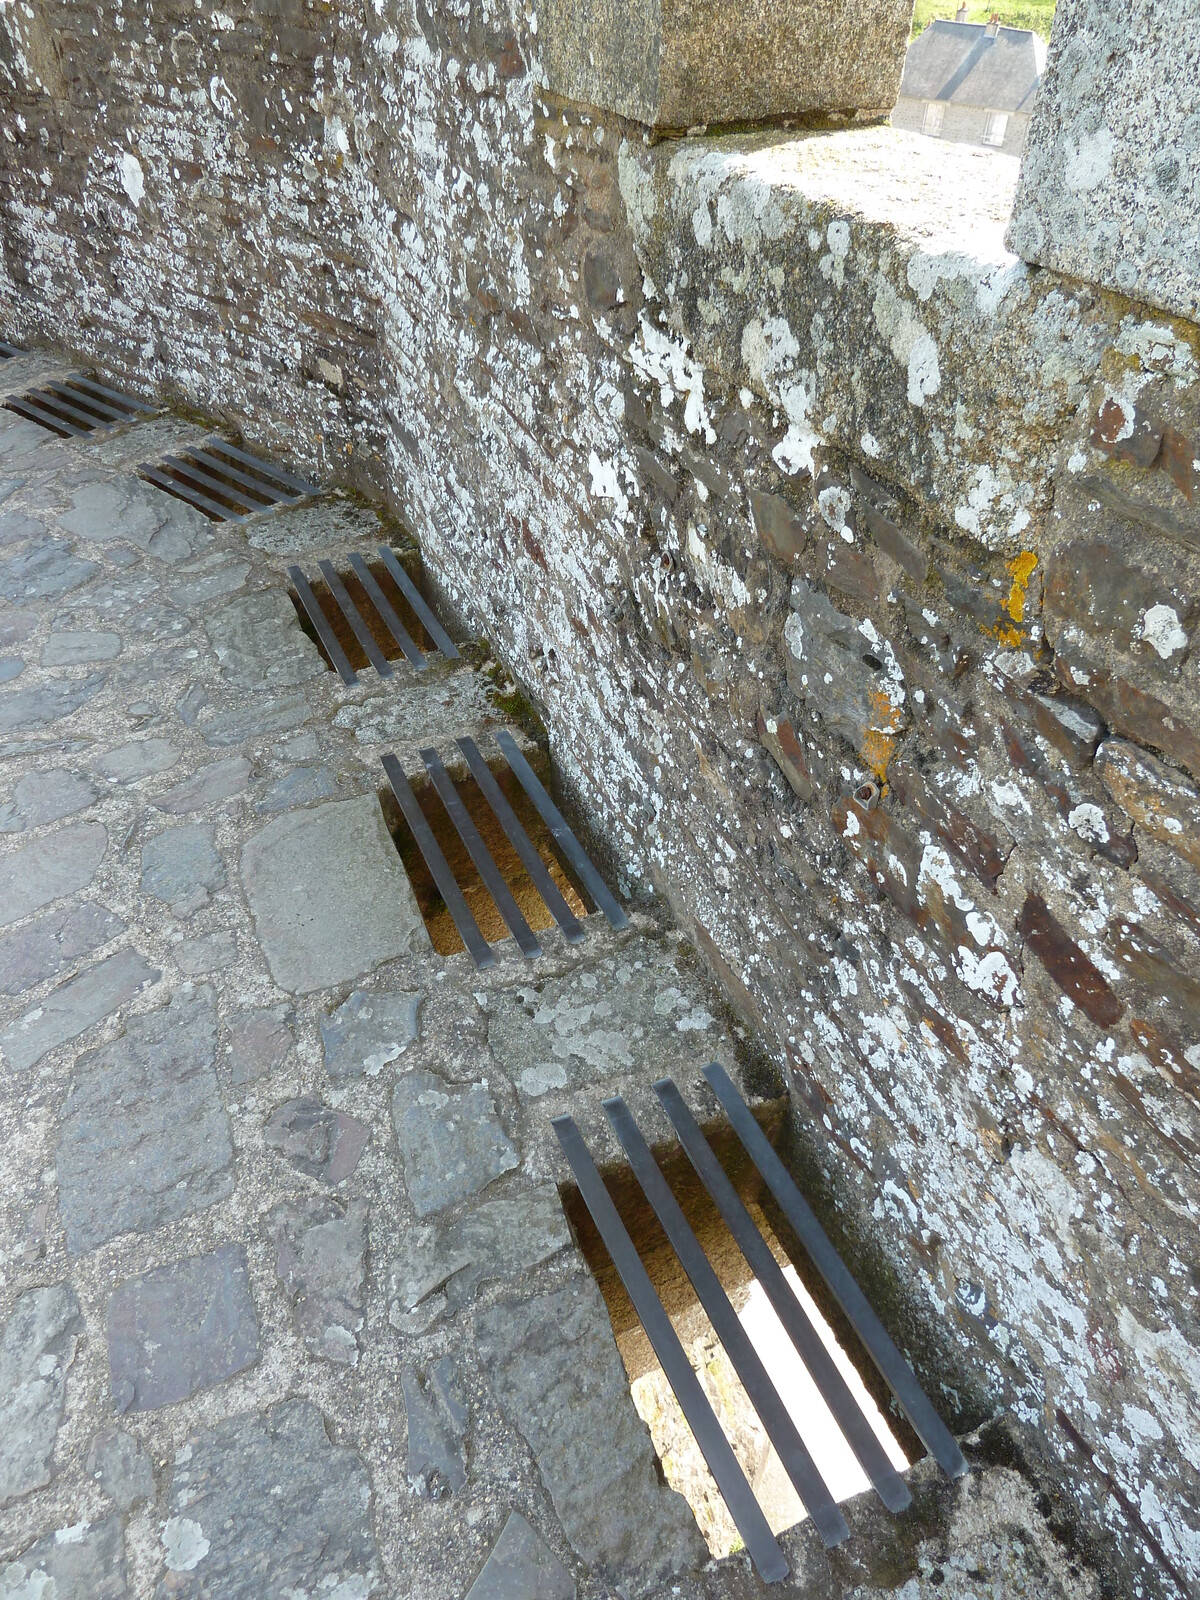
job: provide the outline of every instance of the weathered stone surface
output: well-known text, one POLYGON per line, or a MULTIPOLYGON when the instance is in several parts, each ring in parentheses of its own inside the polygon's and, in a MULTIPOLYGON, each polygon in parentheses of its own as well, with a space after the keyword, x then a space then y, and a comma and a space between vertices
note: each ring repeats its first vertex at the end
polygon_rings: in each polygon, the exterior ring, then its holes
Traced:
POLYGON ((609 0, 591 0, 583 6, 552 0, 540 17, 537 40, 547 84, 553 94, 656 126, 685 130, 700 124, 742 122, 806 113, 860 110, 889 111, 897 99, 910 18, 895 0, 875 8, 855 3, 833 15, 815 3, 780 8, 759 0, 737 0, 722 7, 705 0, 681 12, 656 3, 616 9, 609 0))
POLYGON ((70 543, 51 538, 41 540, 0 564, 0 596, 15 604, 27 604, 35 600, 58 597, 82 585, 99 571, 97 563, 73 555, 70 543))
POLYGON ((208 520, 202 513, 129 473, 110 477, 89 477, 74 488, 71 507, 59 515, 59 522, 68 532, 102 546, 118 539, 137 546, 159 559, 170 562, 180 561, 211 540, 208 520))
POLYGON ((90 1446, 86 1466, 88 1474, 96 1480, 121 1511, 127 1511, 139 1503, 153 1499, 155 1494, 153 1460, 132 1435, 115 1428, 107 1428, 97 1435, 90 1446))
POLYGON ((755 527, 764 546, 771 554, 788 565, 792 565, 803 552, 808 541, 808 529, 805 519, 800 516, 789 502, 779 495, 752 491, 749 498, 755 527))
POLYGON ((760 740, 776 762, 794 793, 803 801, 811 800, 817 792, 817 787, 809 771, 802 746, 789 718, 764 717, 760 711, 756 719, 756 730, 760 740))
POLYGON ((117 917, 90 901, 51 910, 23 927, 0 939, 0 994, 16 994, 60 973, 64 968, 125 931, 125 924, 117 917))
POLYGON ((78 1336, 83 1330, 79 1304, 69 1285, 61 1284, 53 1287, 28 1290, 18 1298, 0 1339, 0 1507, 50 1482, 51 1458, 64 1407, 66 1374, 74 1359, 78 1336))
POLYGON ((96 1524, 84 1523, 50 1533, 0 1568, 0 1600, 91 1600, 127 1600, 128 1590, 122 1519, 115 1514, 96 1524))
POLYGON ((233 933, 225 929, 182 941, 172 946, 172 953, 181 972, 188 977, 200 977, 216 971, 228 971, 237 956, 237 942, 233 933))
POLYGON ((650 1587, 702 1562, 707 1553, 686 1503, 660 1482, 649 1436, 636 1414, 599 1291, 589 1278, 516 1305, 499 1305, 478 1318, 478 1344, 496 1400, 530 1445, 545 1485, 573 1548, 585 1561, 629 1586, 650 1587))
POLYGON ((282 733, 302 725, 312 713, 307 702, 301 695, 273 696, 263 693, 248 706, 223 708, 214 712, 211 716, 198 719, 201 734, 210 747, 219 748, 242 743, 250 739, 282 733))
POLYGON ((306 766, 294 768, 269 786, 257 809, 263 813, 286 810, 336 796, 339 792, 338 780, 325 766, 306 766))
POLYGON ((0 683, 7 683, 20 676, 25 668, 25 663, 21 658, 11 657, 0 658, 0 683))
POLYGON ((175 767, 180 757, 180 748, 163 738, 152 737, 121 745, 101 756, 97 764, 111 782, 131 783, 175 767))
POLYGON ((204 809, 239 794, 251 779, 253 768, 245 757, 235 756, 209 763, 194 775, 169 789, 152 802, 158 809, 173 815, 181 815, 204 809))
POLYGON ((1200 319, 1200 172, 1196 131, 1200 117, 1200 55, 1187 4, 1168 6, 1137 0, 1117 12, 1087 0, 1063 0, 1056 12, 1049 54, 1023 159, 1020 184, 1009 233, 1012 245, 1025 259, 1142 299, 1182 317, 1200 319))
POLYGON ((56 667, 80 665, 112 660, 121 652, 121 640, 119 634, 103 631, 64 631, 51 633, 42 649, 41 662, 42 667, 56 667))
POLYGON ((573 1579, 544 1541, 520 1514, 514 1511, 509 1515, 503 1530, 486 1563, 467 1595, 466 1600, 575 1600, 576 1588, 573 1579))
POLYGON ((0 832, 11 833, 46 824, 76 813, 92 804, 96 797, 94 788, 83 776, 57 767, 45 772, 31 772, 17 782, 10 798, 0 809, 0 832))
POLYGON ((356 991, 333 1013, 320 1019, 326 1070, 331 1078, 338 1080, 364 1075, 374 1077, 388 1064, 398 1059, 418 1036, 418 1018, 421 996, 413 992, 363 991, 356 991))
POLYGON ((369 1139, 367 1126, 349 1114, 328 1106, 312 1095, 288 1101, 274 1112, 264 1128, 264 1143, 284 1157, 298 1171, 329 1185, 339 1184, 354 1171, 369 1139))
POLYGON ((695 993, 695 988, 667 951, 650 941, 633 941, 617 955, 544 984, 501 991, 492 996, 488 1040, 497 1062, 525 1096, 537 1097, 555 1089, 586 1085, 635 1068, 640 1077, 687 1074, 728 1049, 728 1035, 695 993))
POLYGON ((259 1357, 258 1323, 250 1290, 245 1249, 230 1243, 209 1254, 173 1263, 122 1283, 110 1297, 106 1315, 107 1345, 113 1407, 119 1413, 143 1411, 178 1402, 245 1369, 259 1357))
POLYGON ((468 1301, 484 1281, 516 1276, 551 1258, 570 1243, 570 1234, 557 1189, 549 1183, 530 1188, 514 1190, 473 1207, 454 1223, 412 1229, 405 1235, 401 1252, 389 1275, 389 1320, 400 1332, 421 1332, 444 1312, 452 1314, 468 1301))
POLYGON ((293 1046, 294 1038, 289 1022, 292 1015, 289 1007, 279 1006, 237 1014, 229 1020, 229 1054, 233 1083, 238 1086, 268 1074, 284 1062, 293 1046))
POLYGON ((331 1444, 320 1413, 308 1401, 289 1400, 273 1406, 266 1412, 233 1417, 189 1438, 176 1459, 168 1516, 161 1535, 168 1570, 155 1589, 155 1600, 262 1600, 265 1588, 284 1594, 367 1596, 373 1592, 381 1574, 370 1519, 371 1491, 366 1469, 353 1450, 331 1444))
POLYGON ((246 844, 242 856, 242 879, 272 974, 283 989, 301 993, 355 980, 389 958, 429 947, 429 939, 410 885, 374 794, 283 815, 268 824, 246 844))
POLYGON ((1096 757, 1096 769, 1109 792, 1138 825, 1153 837, 1170 846, 1200 869, 1200 793, 1165 764, 1138 747, 1125 741, 1109 739, 1100 747, 1096 757))
POLYGON ((823 594, 799 579, 792 587, 792 612, 784 628, 789 688, 814 709, 857 750, 869 767, 881 777, 886 771, 898 736, 906 723, 904 680, 890 643, 882 637, 869 618, 860 622, 838 611, 823 594))
POLYGON ((344 1206, 331 1198, 309 1197, 275 1207, 266 1221, 275 1241, 276 1271, 288 1295, 301 1336, 309 1352, 343 1365, 356 1367, 359 1357, 358 1336, 364 1324, 365 1264, 369 1212, 365 1201, 355 1200, 344 1206))
POLYGON ((91 881, 107 850, 108 842, 106 830, 99 823, 81 823, 57 831, 21 848, 12 851, 0 861, 0 927, 5 926, 58 899, 86 887, 91 881))
POLYGON ((299 625, 295 611, 283 587, 240 597, 206 620, 205 627, 223 673, 234 686, 245 688, 293 685, 324 675, 324 662, 299 625))
POLYGON ((1028 948, 1036 955, 1059 988, 1099 1027, 1111 1027, 1120 1019, 1124 1008, 1105 978, 1092 961, 1066 933, 1040 896, 1032 892, 1026 897, 1019 920, 1019 930, 1028 948))
POLYGON ((189 914, 208 900, 210 891, 223 887, 225 880, 224 866, 215 848, 213 827, 209 824, 197 822, 170 827, 153 836, 143 845, 141 882, 143 891, 169 903, 177 915, 189 914))
POLYGON ((240 589, 251 569, 248 562, 230 559, 229 554, 223 551, 215 551, 178 569, 178 581, 173 585, 172 594, 175 603, 187 610, 199 610, 210 606, 216 600, 240 589))
POLYGON ((57 1163, 60 1208, 70 1253, 77 1254, 128 1231, 146 1231, 204 1209, 232 1192, 232 1144, 213 1066, 216 1040, 215 1008, 210 990, 176 994, 167 1007, 129 1020, 124 1036, 81 1057, 62 1112, 57 1163))
POLYGON ((519 1163, 518 1153, 502 1127, 489 1091, 480 1083, 464 1088, 450 1086, 430 1072, 415 1072, 397 1081, 392 1100, 392 1115, 402 1159, 409 1196, 418 1215, 425 1217, 473 1194, 519 1163))
POLYGON ((466 1485, 467 1478, 461 1445, 469 1423, 469 1412, 458 1386, 452 1362, 446 1357, 433 1364, 424 1383, 413 1369, 406 1367, 400 1372, 407 1420, 407 1476, 418 1494, 437 1499, 446 1492, 455 1493, 466 1485))
POLYGON ((105 674, 94 674, 84 679, 51 682, 0 695, 0 733, 15 733, 49 725, 75 712, 100 691, 106 682, 105 674))
POLYGON ((80 973, 23 1014, 0 1033, 0 1052, 9 1065, 19 1070, 34 1065, 44 1053, 72 1039, 106 1017, 160 976, 136 950, 123 949, 80 973))

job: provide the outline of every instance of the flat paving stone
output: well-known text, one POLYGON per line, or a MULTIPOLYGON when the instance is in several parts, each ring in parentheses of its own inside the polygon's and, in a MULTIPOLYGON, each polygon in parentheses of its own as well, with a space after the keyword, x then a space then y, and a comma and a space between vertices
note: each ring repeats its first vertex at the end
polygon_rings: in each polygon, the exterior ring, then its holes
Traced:
POLYGON ((544 1541, 520 1514, 514 1511, 509 1516, 500 1536, 479 1576, 468 1592, 466 1600, 576 1600, 576 1586, 569 1573, 544 1541))
POLYGON ((58 516, 59 524, 68 532, 98 545, 121 539, 135 545, 162 560, 173 563, 185 560, 212 541, 211 525, 202 513, 130 474, 90 478, 72 489, 72 505, 58 516))
MULTIPOLYGON (((45 520, 21 509, 10 509, 0 513, 0 547, 11 547, 33 538, 44 538, 47 534, 47 524, 45 520)), ((20 485, 16 484, 10 488, 8 484, 0 488, 0 504, 20 485)))
POLYGON ((301 628, 294 606, 282 585, 277 589, 266 590, 238 598, 205 620, 205 628, 223 675, 236 687, 245 688, 292 686, 324 675, 326 668, 322 659, 301 628))
POLYGON ((194 978, 229 969, 237 956, 237 940, 231 932, 223 930, 186 939, 174 946, 173 954, 180 970, 185 976, 194 978))
POLYGON ((136 950, 126 949, 114 953, 60 986, 0 1032, 0 1055, 8 1065, 20 1071, 35 1065, 45 1053, 79 1036, 118 1009, 161 975, 136 950))
POLYGON ((49 668, 97 663, 114 659, 121 652, 121 639, 118 634, 106 631, 65 631, 52 633, 46 641, 41 654, 41 666, 49 668))
POLYGON ((249 562, 230 559, 226 552, 217 551, 180 567, 171 593, 176 604, 188 610, 201 610, 242 587, 251 570, 249 562))
POLYGON ((20 928, 0 938, 0 994, 15 995, 61 973, 64 969, 125 932, 125 925, 121 918, 92 902, 83 902, 54 908, 20 928))
POLYGON ((237 756, 210 762, 197 773, 172 787, 151 802, 156 808, 170 814, 181 815, 211 807, 242 792, 253 775, 252 765, 245 757, 237 756))
POLYGON ((0 696, 0 733, 16 733, 47 726, 77 711, 97 694, 107 681, 104 673, 98 673, 81 680, 58 681, 8 692, 0 696))
POLYGON ((96 792, 90 782, 80 774, 63 768, 57 768, 42 772, 30 772, 18 781, 9 800, 0 807, 0 832, 12 833, 47 824, 77 813, 95 802, 96 792))
POLYGON ((153 1460, 132 1435, 116 1428, 107 1428, 97 1435, 90 1446, 86 1464, 87 1473, 104 1491, 120 1510, 128 1511, 138 1504, 153 1499, 155 1494, 153 1460))
POLYGON ((14 604, 27 604, 33 601, 59 597, 87 583, 100 569, 95 562, 75 555, 69 542, 52 538, 43 538, 0 563, 0 596, 14 604))
POLYGON ((13 681, 25 671, 25 661, 18 657, 5 657, 0 659, 0 683, 5 683, 13 681))
POLYGON ((240 1013, 229 1019, 229 1055, 233 1084, 241 1085, 266 1075, 284 1062, 294 1045, 294 1036, 288 1021, 292 1015, 290 1007, 279 1006, 240 1013))
POLYGON ((176 994, 167 1007, 129 1020, 123 1036, 81 1056, 61 1115, 57 1165, 60 1210, 70 1254, 78 1254, 129 1231, 146 1232, 207 1208, 232 1193, 232 1142, 215 1072, 216 1014, 210 990, 176 994))
POLYGON ((215 847, 214 830, 210 824, 197 822, 170 827, 146 840, 141 853, 141 885, 144 892, 169 903, 177 914, 186 915, 207 902, 210 892, 225 886, 225 868, 215 847))
POLYGON ((300 1333, 309 1352, 342 1365, 356 1366, 359 1359, 358 1336, 364 1323, 365 1267, 369 1211, 365 1202, 357 1199, 344 1206, 330 1198, 308 1197, 277 1206, 267 1218, 276 1246, 276 1272, 288 1296, 300 1333))
POLYGON ((112 783, 136 782, 146 777, 169 770, 179 762, 181 752, 177 746, 165 738, 153 737, 126 743, 103 754, 97 761, 97 766, 112 783))
POLYGON ((167 1516, 160 1537, 167 1570, 155 1591, 155 1600, 264 1600, 265 1595, 312 1597, 321 1600, 364 1600, 375 1592, 381 1573, 371 1522, 371 1489, 366 1469, 355 1451, 331 1444, 321 1413, 306 1400, 286 1400, 260 1412, 233 1417, 188 1438, 177 1454, 167 1516))
POLYGON ((150 1410, 185 1399, 246 1369, 259 1358, 258 1324, 250 1289, 245 1248, 229 1243, 208 1254, 173 1263, 122 1283, 108 1300, 106 1327, 112 1399, 117 1414, 150 1410))
POLYGON ((74 1359, 77 1342, 83 1326, 79 1303, 68 1284, 32 1289, 20 1295, 0 1338, 0 1507, 50 1482, 52 1453, 64 1410, 66 1374, 74 1359))
POLYGON ((95 1523, 86 1522, 55 1530, 0 1567, 0 1600, 126 1600, 129 1595, 122 1520, 115 1514, 95 1523))
POLYGON ((374 1077, 387 1065, 399 1058, 418 1037, 418 1018, 421 994, 407 991, 366 991, 357 990, 333 1013, 320 1019, 326 1071, 334 1081, 363 1076, 374 1077))
POLYGON ((412 1367, 402 1368, 401 1379, 407 1422, 407 1477, 417 1493, 428 1498, 441 1498, 446 1492, 455 1493, 465 1487, 467 1480, 462 1445, 469 1424, 469 1413, 451 1359, 444 1357, 432 1365, 424 1383, 412 1367))
POLYGON ((326 767, 318 765, 304 765, 296 768, 272 782, 257 809, 261 813, 272 813, 314 803, 338 795, 340 787, 336 778, 326 767))
POLYGON ((705 1562, 708 1553, 687 1503, 660 1480, 650 1435, 634 1410, 627 1375, 616 1348, 604 1303, 593 1279, 583 1279, 519 1303, 497 1305, 477 1317, 477 1347, 496 1401, 527 1441, 572 1548, 604 1578, 639 1592, 705 1562))
POLYGON ((100 823, 81 823, 60 829, 29 844, 13 850, 0 859, 0 927, 6 926, 63 897, 85 888, 92 880, 107 850, 108 840, 105 828, 100 823))
POLYGON ((272 696, 263 694, 255 697, 252 704, 242 707, 230 707, 214 711, 207 717, 197 717, 197 725, 206 743, 213 749, 245 742, 255 738, 282 733, 302 725, 313 714, 307 700, 301 695, 272 696))
POLYGON ((390 958, 432 948, 413 893, 374 794, 285 814, 275 819, 249 840, 242 853, 241 874, 260 942, 275 981, 285 990, 300 994, 355 980, 390 958))
POLYGON ((397 1081, 392 1100, 392 1117, 401 1154, 409 1197, 419 1217, 427 1216, 465 1199, 520 1163, 518 1153, 502 1127, 490 1093, 482 1084, 453 1088, 430 1072, 415 1072, 397 1081))
POLYGON ((302 1096, 285 1103, 274 1112, 264 1127, 264 1140, 268 1148, 277 1152, 298 1171, 327 1185, 335 1186, 353 1173, 369 1139, 369 1131, 366 1125, 349 1114, 326 1105, 315 1096, 302 1096))

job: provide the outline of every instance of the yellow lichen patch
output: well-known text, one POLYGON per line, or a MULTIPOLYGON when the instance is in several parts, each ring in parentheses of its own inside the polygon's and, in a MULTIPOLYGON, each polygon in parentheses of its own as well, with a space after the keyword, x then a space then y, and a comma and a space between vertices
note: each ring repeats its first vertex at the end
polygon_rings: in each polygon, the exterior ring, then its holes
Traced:
POLYGON ((1029 581, 1038 564, 1038 557, 1034 552, 1024 551, 1008 562, 1006 567, 1011 579, 1010 591, 1004 603, 1004 608, 1012 622, 1000 619, 988 631, 1008 648, 1019 648, 1023 642, 1022 625, 1024 621, 1029 581))

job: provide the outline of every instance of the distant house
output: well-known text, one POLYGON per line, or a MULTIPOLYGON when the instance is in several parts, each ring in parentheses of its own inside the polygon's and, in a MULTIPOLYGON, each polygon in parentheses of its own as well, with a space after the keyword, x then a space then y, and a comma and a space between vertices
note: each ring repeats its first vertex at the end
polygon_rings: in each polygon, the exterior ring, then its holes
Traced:
MULTIPOLYGON (((961 143, 990 146, 1018 156, 1022 151, 1046 55, 1046 44, 1035 32, 1001 26, 995 16, 987 24, 935 19, 908 47, 898 102, 892 116, 893 126, 961 143)), ((958 19, 965 19, 965 6, 959 10, 958 19)))

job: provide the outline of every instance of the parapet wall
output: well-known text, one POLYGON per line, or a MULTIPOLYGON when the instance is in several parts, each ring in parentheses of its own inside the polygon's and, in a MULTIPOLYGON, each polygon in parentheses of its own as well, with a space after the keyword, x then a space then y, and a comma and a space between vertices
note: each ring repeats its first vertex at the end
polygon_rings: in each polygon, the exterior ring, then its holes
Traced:
POLYGON ((546 97, 531 14, 509 5, 138 0, 105 9, 43 0, 0 10, 0 333, 72 346, 118 376, 222 416, 294 461, 392 499, 410 522, 442 594, 493 643, 544 708, 555 757, 612 844, 628 880, 666 894, 789 1082, 804 1158, 841 1198, 840 1231, 888 1314, 946 1409, 965 1422, 1001 1405, 1044 1430, 1080 1500, 1114 1532, 1128 1566, 1124 1592, 1170 1592, 1200 1565, 1200 1383, 1195 1234, 1200 1197, 1200 721, 1194 635, 1200 604, 1200 330, 1156 310, 1019 262, 1003 245, 1016 162, 877 128, 650 143, 638 127, 546 97))

